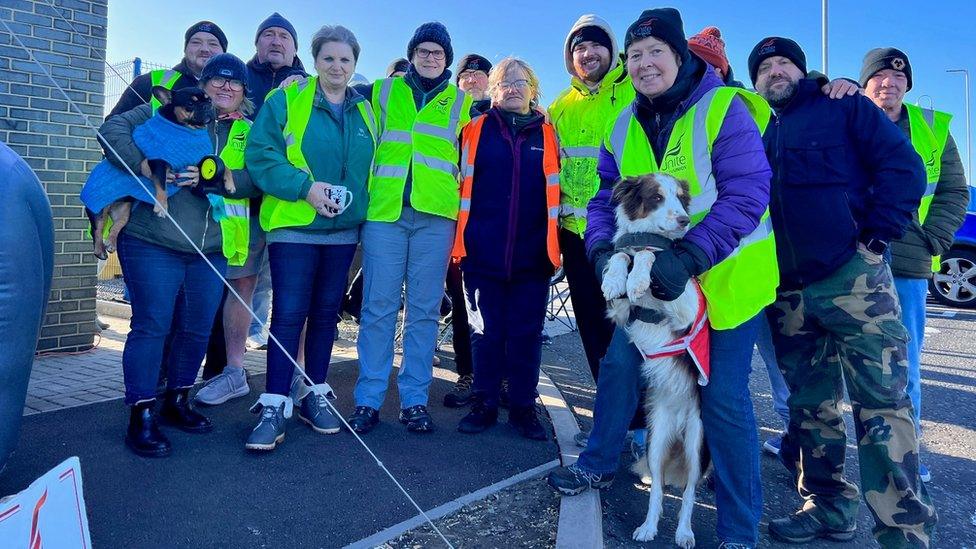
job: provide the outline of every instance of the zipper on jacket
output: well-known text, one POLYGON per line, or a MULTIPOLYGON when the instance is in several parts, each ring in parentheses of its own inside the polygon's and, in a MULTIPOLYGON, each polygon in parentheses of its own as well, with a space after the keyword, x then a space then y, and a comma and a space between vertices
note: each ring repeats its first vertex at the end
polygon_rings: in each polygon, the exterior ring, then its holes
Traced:
MULTIPOLYGON (((780 168, 775 172, 777 183, 780 188, 780 197, 777 203, 777 208, 785 228, 787 221, 786 214, 783 205, 782 189, 783 185, 783 166, 781 158, 781 122, 782 114, 775 116, 775 122, 774 124, 776 132, 774 155, 775 164, 780 168)), ((798 267, 793 247, 786 240, 784 234, 781 240, 786 244, 784 248, 787 257, 785 262, 789 272, 797 273, 797 282, 802 284, 803 280, 802 273, 798 273, 798 267)))
POLYGON ((521 129, 515 136, 514 141, 506 124, 502 119, 502 132, 511 149, 513 158, 512 185, 509 208, 508 230, 507 231, 504 264, 506 280, 511 280, 512 274, 512 263, 514 254, 515 234, 517 230, 517 208, 519 192, 520 170, 520 146, 523 140, 521 129))

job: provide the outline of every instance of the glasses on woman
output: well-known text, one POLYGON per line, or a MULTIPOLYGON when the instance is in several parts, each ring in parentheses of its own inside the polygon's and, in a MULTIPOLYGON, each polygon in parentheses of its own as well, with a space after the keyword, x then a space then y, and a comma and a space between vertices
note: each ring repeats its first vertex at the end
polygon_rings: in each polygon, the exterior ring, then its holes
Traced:
POLYGON ((423 48, 417 48, 416 52, 419 57, 423 58, 427 58, 432 56, 436 60, 443 60, 445 57, 445 50, 430 50, 423 48))
POLYGON ((233 91, 242 91, 244 88, 244 83, 239 80, 226 78, 217 76, 218 77, 212 77, 209 81, 215 88, 222 88, 226 85, 233 91))
POLYGON ((501 91, 505 91, 511 89, 523 90, 529 88, 529 81, 524 79, 514 81, 510 82, 504 81, 498 83, 496 87, 501 91))

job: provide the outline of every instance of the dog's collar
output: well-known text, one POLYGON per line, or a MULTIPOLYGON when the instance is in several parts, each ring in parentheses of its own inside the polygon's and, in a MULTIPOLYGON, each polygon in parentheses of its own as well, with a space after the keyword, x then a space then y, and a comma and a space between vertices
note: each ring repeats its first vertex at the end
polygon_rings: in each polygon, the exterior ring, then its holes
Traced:
POLYGON ((615 249, 619 250, 636 248, 640 248, 660 250, 670 249, 673 245, 673 240, 665 237, 658 234, 646 232, 639 232, 637 233, 628 233, 620 236, 614 243, 615 249))
POLYGON ((662 322, 667 319, 662 312, 657 310, 638 306, 631 306, 628 322, 629 325, 636 321, 639 321, 651 324, 657 324, 662 322))

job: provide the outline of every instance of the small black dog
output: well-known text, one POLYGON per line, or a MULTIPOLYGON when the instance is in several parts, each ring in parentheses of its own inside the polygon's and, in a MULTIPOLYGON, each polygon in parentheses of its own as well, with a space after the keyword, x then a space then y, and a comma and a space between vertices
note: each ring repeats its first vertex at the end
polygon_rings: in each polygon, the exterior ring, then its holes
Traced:
MULTIPOLYGON (((195 87, 188 87, 173 91, 160 86, 153 86, 152 91, 153 95, 162 105, 158 111, 159 115, 176 124, 196 128, 205 127, 215 119, 215 113, 211 100, 202 89, 195 87)), ((100 259, 107 259, 107 253, 115 251, 118 234, 128 221, 131 210, 132 198, 115 201, 96 216, 94 212, 87 211, 92 227, 92 234, 94 242, 94 255, 100 259), (113 223, 105 240, 101 237, 106 223, 110 217, 113 223)), ((168 202, 166 187, 168 175, 173 168, 165 160, 148 158, 147 162, 150 169, 150 178, 153 182, 157 203, 154 207, 154 212, 160 217, 164 217, 168 202)), ((234 192, 233 183, 226 181, 228 192, 234 192)))

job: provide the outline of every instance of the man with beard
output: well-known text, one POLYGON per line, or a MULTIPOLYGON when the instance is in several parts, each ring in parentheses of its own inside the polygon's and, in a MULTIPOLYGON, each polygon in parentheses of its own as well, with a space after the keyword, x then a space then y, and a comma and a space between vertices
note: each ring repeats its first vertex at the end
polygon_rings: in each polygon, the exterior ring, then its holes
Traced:
MULTIPOLYGON (((597 173, 597 161, 606 126, 626 106, 635 100, 635 91, 618 56, 618 47, 610 25, 600 17, 589 13, 579 18, 568 33, 564 48, 565 66, 571 77, 570 87, 563 91, 550 106, 549 113, 562 149, 560 178, 561 196, 559 241, 576 321, 589 367, 595 382, 597 378, 600 361, 606 353, 613 331, 612 323, 605 317, 606 304, 594 268, 587 258, 583 238, 586 225, 587 205, 600 189, 600 179, 597 173)), ((584 433, 576 443, 586 447, 584 433)))
POLYGON ((456 83, 461 90, 471 96, 473 100, 471 112, 471 116, 475 117, 488 111, 491 106, 491 100, 488 93, 488 74, 492 67, 491 61, 480 55, 472 53, 462 57, 457 66, 456 83))
POLYGON ((158 85, 171 90, 197 86, 204 67, 211 57, 226 52, 228 43, 224 32, 215 24, 209 21, 201 21, 188 28, 184 36, 184 53, 183 60, 171 69, 154 70, 136 77, 122 94, 118 102, 106 119, 150 102, 154 110, 159 107, 159 102, 152 96, 151 88, 158 85))
POLYGON ((830 100, 806 74, 806 59, 796 41, 771 36, 760 41, 749 56, 749 74, 757 90, 774 109, 774 117, 762 138, 773 173, 769 198, 781 280, 775 303, 768 308, 777 358, 790 389, 790 424, 781 454, 787 467, 798 474, 798 490, 805 503, 795 515, 769 522, 771 536, 786 542, 804 543, 820 537, 836 540, 852 540, 856 527, 858 487, 844 479, 846 433, 841 404, 845 384, 852 404, 864 496, 876 522, 874 533, 882 547, 927 546, 938 516, 919 477, 918 450, 911 405, 906 392, 908 334, 900 318, 900 309, 888 261, 888 243, 903 236, 925 188, 925 169, 904 135, 863 95, 830 100))

